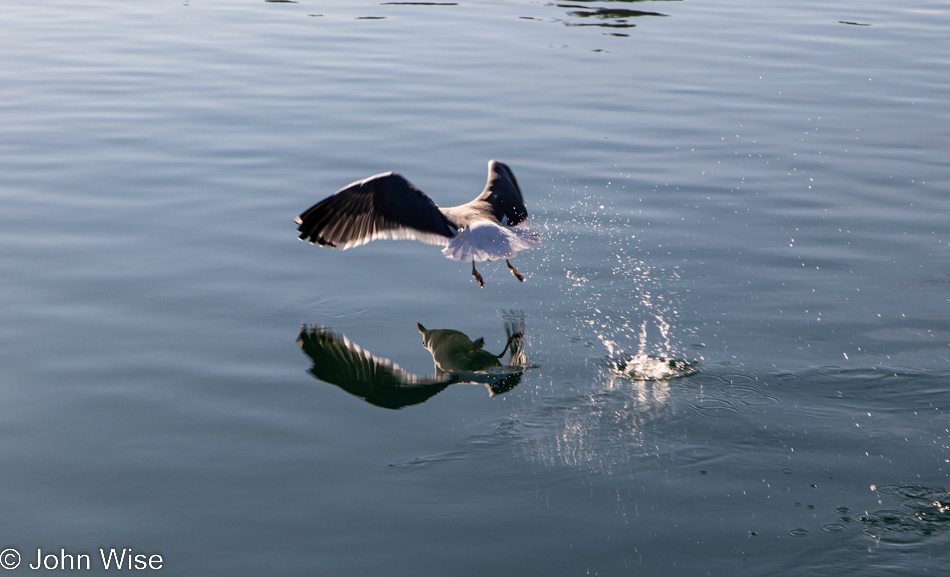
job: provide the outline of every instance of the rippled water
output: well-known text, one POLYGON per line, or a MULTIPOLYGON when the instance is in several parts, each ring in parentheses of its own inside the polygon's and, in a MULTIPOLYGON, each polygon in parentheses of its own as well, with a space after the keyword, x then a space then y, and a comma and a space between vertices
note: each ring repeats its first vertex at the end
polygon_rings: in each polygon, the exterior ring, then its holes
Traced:
POLYGON ((487 575, 931 575, 945 571, 950 523, 950 297, 949 145, 950 11, 943 3, 666 1, 250 2, 185 0, 177 3, 40 2, 8 6, 0 25, 4 81, 0 83, 0 408, 1 549, 16 548, 23 572, 43 552, 91 553, 93 574, 100 547, 161 555, 170 574, 487 575), (298 243, 292 220, 311 204, 357 178, 396 169, 444 206, 467 202, 482 188, 489 157, 506 161, 517 175, 543 243, 515 259, 523 285, 499 263, 481 265, 487 286, 479 290, 466 267, 417 242, 377 242, 342 253, 298 243), (498 356, 523 325, 523 335, 497 366, 451 364, 442 348, 424 348, 420 329, 439 330, 498 356))

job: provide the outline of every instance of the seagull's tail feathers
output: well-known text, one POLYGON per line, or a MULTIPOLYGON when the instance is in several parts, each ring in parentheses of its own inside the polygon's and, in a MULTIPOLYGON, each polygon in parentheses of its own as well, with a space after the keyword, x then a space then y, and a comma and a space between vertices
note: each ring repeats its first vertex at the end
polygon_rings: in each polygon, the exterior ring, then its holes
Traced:
POLYGON ((478 262, 513 258, 519 251, 533 248, 540 240, 541 236, 539 232, 531 230, 526 219, 518 227, 509 227, 485 221, 479 222, 459 231, 458 235, 449 241, 447 246, 442 250, 442 254, 450 259, 465 262, 473 261, 478 262))

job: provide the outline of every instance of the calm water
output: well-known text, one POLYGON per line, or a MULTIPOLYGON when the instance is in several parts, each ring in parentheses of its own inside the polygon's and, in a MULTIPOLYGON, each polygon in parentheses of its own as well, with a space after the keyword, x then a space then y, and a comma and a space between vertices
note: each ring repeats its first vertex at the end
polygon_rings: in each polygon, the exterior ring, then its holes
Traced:
POLYGON ((91 554, 90 574, 103 573, 98 549, 126 548, 163 558, 162 573, 176 575, 928 575, 946 572, 950 537, 950 8, 943 2, 735 2, 462 0, 444 5, 301 0, 297 3, 186 0, 182 2, 30 2, 6 6, 0 25, 0 487, 0 549, 17 548, 26 574, 37 551, 91 554), (357 178, 397 169, 444 206, 466 202, 482 189, 489 157, 507 161, 518 176, 543 244, 514 260, 528 280, 521 285, 498 263, 481 265, 487 287, 477 288, 466 267, 419 243, 379 242, 342 253, 297 242, 292 219, 312 203, 357 178), (324 327, 348 353, 421 377, 434 371, 416 324, 460 331, 500 353, 512 318, 524 321, 524 352, 533 368, 497 381, 409 390, 343 387, 318 351, 297 345, 302 325, 324 327), (628 372, 637 353, 698 363, 698 373, 677 379, 641 380, 628 372))

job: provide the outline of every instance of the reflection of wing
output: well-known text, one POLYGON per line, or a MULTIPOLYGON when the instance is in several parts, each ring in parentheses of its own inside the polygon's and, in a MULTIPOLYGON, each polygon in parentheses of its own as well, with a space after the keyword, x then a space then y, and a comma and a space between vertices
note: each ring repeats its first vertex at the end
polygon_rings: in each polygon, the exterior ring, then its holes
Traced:
POLYGON ((441 379, 421 378, 406 372, 388 359, 378 358, 351 342, 344 336, 336 334, 324 328, 315 326, 308 327, 302 326, 297 342, 305 354, 311 358, 313 366, 309 372, 318 379, 337 386, 351 394, 380 407, 395 409, 420 403, 437 394, 455 381, 451 378, 441 379))
POLYGON ((500 395, 510 391, 519 385, 524 371, 518 371, 510 374, 506 377, 494 383, 487 384, 491 395, 492 396, 500 395))
POLYGON ((455 236, 455 231, 446 217, 429 197, 399 174, 390 172, 374 176, 352 183, 308 209, 297 218, 300 239, 343 250, 351 247, 358 246, 379 238, 419 240, 431 244, 446 246, 449 239, 455 236))

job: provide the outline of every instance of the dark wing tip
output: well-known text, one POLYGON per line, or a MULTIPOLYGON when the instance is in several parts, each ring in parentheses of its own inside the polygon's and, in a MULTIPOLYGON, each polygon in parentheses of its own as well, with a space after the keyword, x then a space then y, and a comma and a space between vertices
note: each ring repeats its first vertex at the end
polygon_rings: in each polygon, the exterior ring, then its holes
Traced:
POLYGON ((488 201, 494 208, 499 219, 502 214, 507 217, 507 225, 516 226, 528 218, 528 213, 525 205, 520 187, 514 174, 508 165, 492 158, 488 163, 488 179, 485 189, 479 198, 488 201))
POLYGON ((497 167, 501 167, 506 170, 510 172, 510 167, 505 163, 501 161, 494 159, 489 159, 488 164, 490 170, 497 167))

